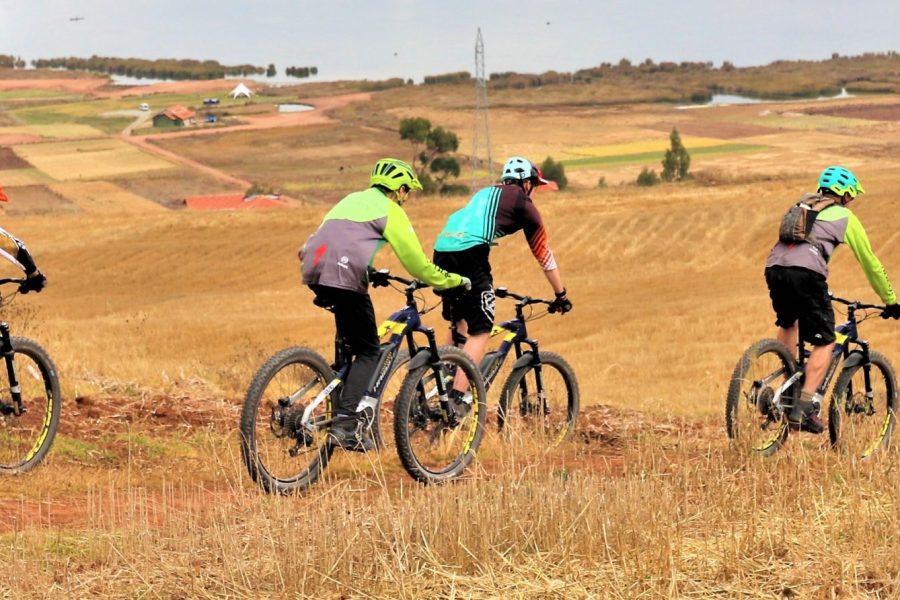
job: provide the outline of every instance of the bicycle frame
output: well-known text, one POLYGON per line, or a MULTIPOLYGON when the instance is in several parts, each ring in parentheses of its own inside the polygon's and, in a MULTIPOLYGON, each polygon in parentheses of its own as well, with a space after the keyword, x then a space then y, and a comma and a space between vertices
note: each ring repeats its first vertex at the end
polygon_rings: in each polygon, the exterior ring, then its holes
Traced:
MULTIPOLYGON (((835 328, 835 344, 829 364, 822 382, 817 389, 817 393, 824 395, 834 376, 837 371, 839 365, 843 360, 845 368, 860 364, 864 365, 864 378, 867 398, 871 401, 872 393, 869 366, 869 345, 866 340, 858 339, 858 323, 855 312, 859 309, 883 309, 883 306, 864 304, 832 296, 832 300, 847 305, 847 320, 835 328), (859 346, 851 351, 851 345, 859 346)), ((773 402, 780 404, 781 394, 799 380, 805 374, 805 365, 810 353, 802 339, 799 342, 798 371, 776 390, 773 402)))
MULTIPOLYGON (((394 313, 378 327, 379 340, 390 334, 390 338, 385 342, 381 343, 376 368, 367 386, 366 397, 379 399, 384 391, 398 354, 399 347, 406 341, 410 355, 409 369, 416 368, 427 362, 439 363, 436 337, 433 329, 422 324, 421 317, 414 294, 418 290, 427 286, 418 281, 382 274, 386 279, 405 284, 406 306, 394 313), (413 334, 424 334, 427 339, 427 347, 418 347, 413 334)), ((330 425, 332 419, 324 419, 310 422, 310 418, 314 410, 345 380, 351 366, 349 349, 341 338, 335 338, 335 364, 331 367, 336 370, 335 376, 304 410, 301 423, 308 431, 314 431, 330 425)), ((439 378, 437 382, 437 391, 441 398, 442 408, 446 411, 447 394, 448 390, 443 379, 439 378)), ((315 383, 311 383, 290 396, 290 403, 315 383)), ((364 406, 374 410, 374 406, 364 406)))
MULTIPOLYGON (((479 365, 484 379, 486 388, 491 386, 512 348, 515 352, 516 361, 513 365, 513 369, 529 364, 540 365, 538 341, 528 336, 527 329, 527 322, 523 311, 524 307, 530 304, 531 298, 522 297, 506 292, 503 297, 508 296, 520 300, 516 304, 516 315, 514 319, 502 322, 498 325, 494 325, 490 334, 490 338, 501 337, 501 343, 497 349, 486 354, 479 365), (531 352, 528 356, 523 349, 523 345, 527 346, 531 352)), ((504 289, 498 287, 498 292, 504 289)))

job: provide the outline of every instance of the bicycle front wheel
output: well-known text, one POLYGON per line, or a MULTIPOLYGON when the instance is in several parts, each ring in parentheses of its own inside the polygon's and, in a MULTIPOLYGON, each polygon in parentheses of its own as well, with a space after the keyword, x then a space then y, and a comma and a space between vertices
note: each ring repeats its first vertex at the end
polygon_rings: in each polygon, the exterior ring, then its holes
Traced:
POLYGON ((540 351, 539 355, 540 363, 540 387, 538 383, 538 365, 529 365, 515 369, 509 376, 501 391, 498 418, 499 429, 509 435, 525 434, 552 448, 570 438, 574 430, 580 402, 579 388, 574 372, 565 359, 556 353, 540 351))
POLYGON ((870 365, 856 365, 843 369, 836 383, 829 406, 829 434, 832 445, 858 458, 867 458, 880 448, 887 447, 896 421, 897 399, 897 386, 896 373, 887 358, 877 352, 870 352, 870 365), (865 385, 868 376, 870 388, 865 385))
POLYGON ((268 493, 289 494, 306 489, 315 481, 326 467, 334 447, 327 439, 329 425, 333 415, 333 391, 310 413, 309 428, 302 423, 304 411, 334 378, 332 370, 321 356, 311 349, 294 347, 279 351, 261 367, 252 380, 243 404, 240 424, 242 457, 251 477, 268 493))
POLYGON ((56 368, 46 351, 34 341, 20 337, 11 337, 14 370, 21 392, 22 410, 19 414, 11 394, 11 388, 8 371, 0 366, 0 447, 0 472, 12 473, 29 471, 42 461, 51 447, 59 424, 60 408, 60 388, 56 368))
POLYGON ((790 351, 781 343, 773 339, 767 339, 754 344, 746 350, 733 371, 726 401, 726 430, 734 445, 740 449, 767 456, 772 455, 780 449, 788 437, 789 429, 787 415, 801 386, 797 382, 781 392, 780 402, 775 403, 775 393, 797 372, 797 365, 790 351))
POLYGON ((485 392, 482 377, 475 364, 462 350, 449 346, 441 346, 439 350, 440 362, 436 365, 427 364, 410 370, 403 382, 395 404, 394 430, 398 453, 403 466, 414 479, 422 483, 441 483, 460 476, 473 460, 483 435, 486 416, 485 392), (444 381, 444 390, 449 390, 457 369, 462 371, 468 379, 471 402, 466 409, 450 414, 443 407, 437 389, 438 379, 444 381))

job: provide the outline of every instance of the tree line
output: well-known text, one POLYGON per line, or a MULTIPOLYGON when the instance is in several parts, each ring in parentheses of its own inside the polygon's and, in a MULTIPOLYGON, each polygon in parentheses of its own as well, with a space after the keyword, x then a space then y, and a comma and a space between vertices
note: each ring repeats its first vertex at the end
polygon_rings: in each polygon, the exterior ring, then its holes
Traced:
POLYGON ((149 59, 104 57, 94 55, 89 58, 65 57, 32 60, 31 64, 36 68, 43 68, 85 71, 140 78, 186 80, 223 78, 227 76, 245 76, 266 73, 266 68, 248 64, 231 66, 223 65, 214 60, 174 59, 149 59))
POLYGON ((318 71, 317 67, 313 66, 307 67, 300 67, 290 66, 285 69, 285 73, 287 76, 299 78, 305 78, 317 75, 318 71))
POLYGON ((25 68, 26 64, 25 60, 20 57, 9 55, 0 54, 0 68, 18 68, 20 69, 25 68))

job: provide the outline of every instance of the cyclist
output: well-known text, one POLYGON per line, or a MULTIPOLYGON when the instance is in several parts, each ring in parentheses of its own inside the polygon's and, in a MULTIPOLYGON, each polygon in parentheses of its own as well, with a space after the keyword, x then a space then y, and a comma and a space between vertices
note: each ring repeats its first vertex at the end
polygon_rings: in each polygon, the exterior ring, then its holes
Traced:
MULTIPOLYGON (((548 238, 540 213, 530 197, 535 187, 549 183, 542 176, 538 168, 525 158, 515 156, 508 159, 503 167, 499 183, 482 189, 475 193, 466 206, 452 214, 435 242, 433 260, 439 267, 461 273, 472 280, 472 289, 458 294, 445 294, 442 312, 444 319, 456 325, 459 337, 454 339, 451 331, 449 343, 463 346, 464 351, 478 364, 484 354, 494 321, 495 299, 491 267, 489 260, 490 248, 498 238, 522 230, 534 256, 557 297, 550 309, 563 314, 572 309, 556 260, 548 244, 548 238)), ((455 380, 452 393, 457 408, 464 412, 468 407, 464 398, 468 383, 460 372, 455 380)))
POLYGON ((353 358, 330 431, 334 443, 348 450, 365 451, 375 448, 370 429, 376 401, 365 394, 375 369, 379 351, 379 340, 372 301, 368 294, 369 270, 375 254, 385 242, 390 244, 402 264, 410 274, 437 289, 471 285, 468 279, 437 267, 426 257, 407 215, 401 207, 413 190, 422 190, 421 184, 408 164, 395 158, 384 158, 376 162, 370 177, 370 186, 367 190, 348 194, 326 214, 322 223, 300 250, 303 282, 315 293, 314 305, 333 310, 337 332, 349 345, 353 358))
MULTIPOLYGON (((47 278, 36 266, 32 256, 23 242, 4 229, 0 228, 0 256, 22 269, 26 275, 26 280, 19 287, 20 293, 39 292, 46 286, 47 278)), ((0 202, 7 202, 8 198, 0 187, 0 202)))
POLYGON ((828 262, 840 243, 846 243, 853 252, 873 289, 886 305, 882 318, 900 318, 900 305, 882 264, 874 253, 862 224, 848 207, 865 190, 852 172, 840 166, 831 166, 824 169, 819 177, 817 194, 804 196, 801 200, 807 203, 828 200, 835 202, 820 211, 812 227, 812 238, 800 243, 777 242, 772 249, 765 264, 765 276, 773 308, 776 314, 777 339, 789 348, 796 348, 801 337, 813 347, 806 365, 801 396, 789 413, 789 422, 804 431, 820 434, 824 429, 819 413, 823 397, 817 390, 824 378, 835 342, 835 319, 827 288, 828 262))

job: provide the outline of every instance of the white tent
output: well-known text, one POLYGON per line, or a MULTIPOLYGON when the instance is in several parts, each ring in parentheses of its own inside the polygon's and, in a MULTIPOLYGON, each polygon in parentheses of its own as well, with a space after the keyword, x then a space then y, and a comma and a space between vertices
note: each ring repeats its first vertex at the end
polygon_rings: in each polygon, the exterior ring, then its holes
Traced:
POLYGON ((232 98, 244 97, 251 98, 252 93, 248 87, 241 81, 229 94, 232 98))

